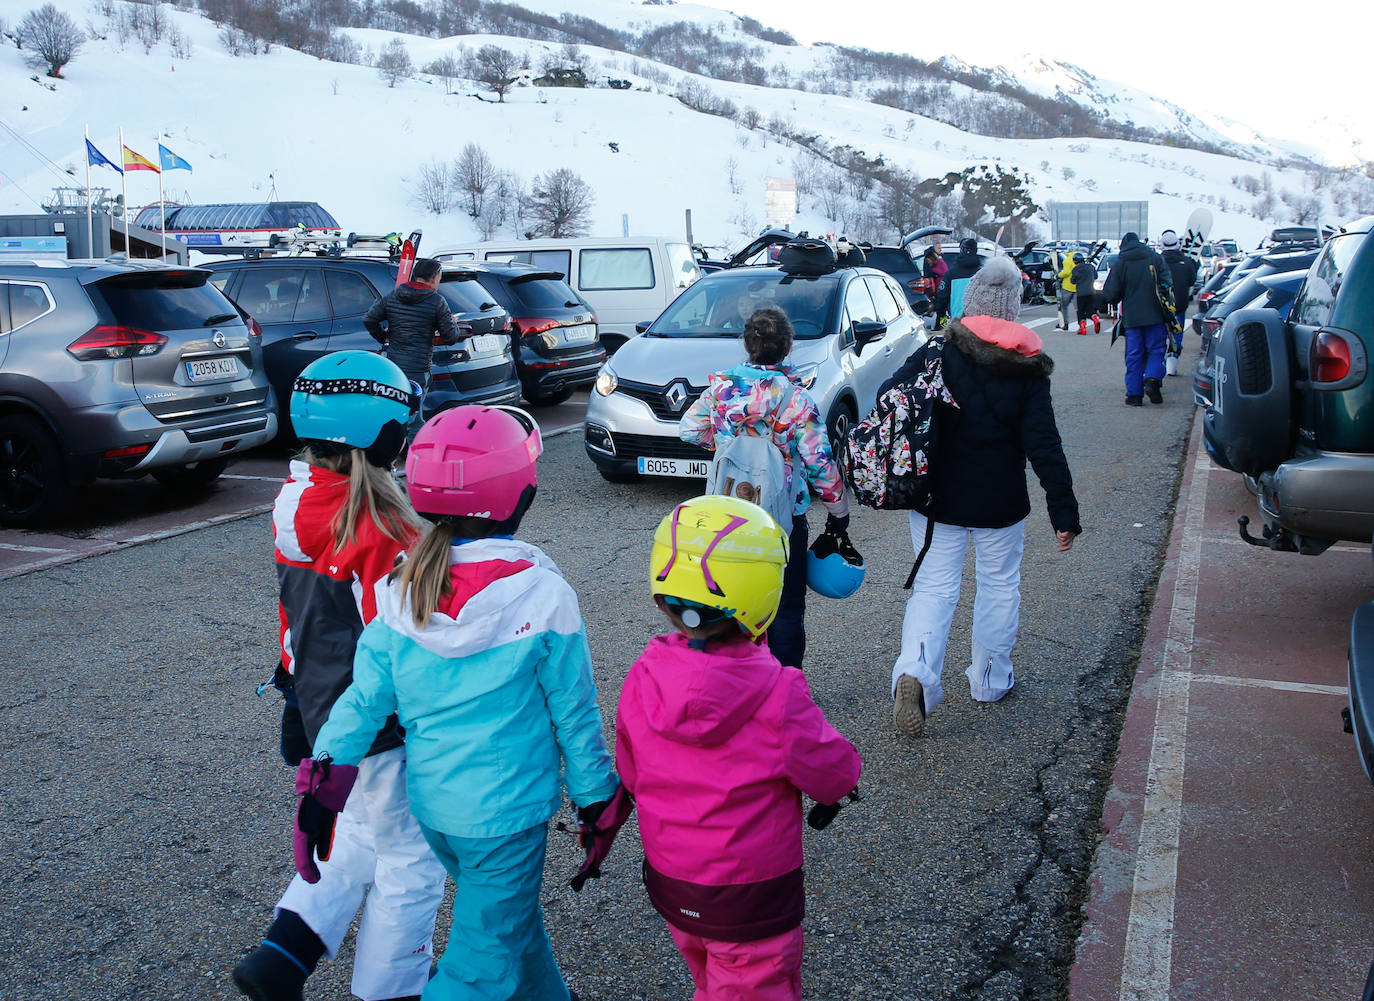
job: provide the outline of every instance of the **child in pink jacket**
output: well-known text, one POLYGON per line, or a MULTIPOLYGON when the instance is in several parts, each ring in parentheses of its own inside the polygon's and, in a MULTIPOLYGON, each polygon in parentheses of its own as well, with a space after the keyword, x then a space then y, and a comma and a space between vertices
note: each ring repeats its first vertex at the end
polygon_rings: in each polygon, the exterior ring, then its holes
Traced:
POLYGON ((823 718, 799 669, 782 666, 762 637, 776 612, 787 555, 787 537, 764 509, 733 497, 709 496, 682 503, 659 526, 651 559, 651 591, 677 632, 655 637, 627 675, 618 708, 616 763, 623 782, 635 798, 645 853, 644 879, 652 904, 666 920, 696 986, 694 1001, 746 997, 760 1001, 799 1001, 801 994, 803 893, 802 793, 824 804, 835 804, 857 785, 862 763, 854 747, 823 718))

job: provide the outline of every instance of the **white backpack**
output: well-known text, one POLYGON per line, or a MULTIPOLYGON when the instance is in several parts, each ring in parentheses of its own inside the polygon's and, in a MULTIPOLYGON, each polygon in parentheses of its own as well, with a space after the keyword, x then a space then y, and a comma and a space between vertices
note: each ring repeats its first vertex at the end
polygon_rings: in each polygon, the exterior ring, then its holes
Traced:
MULTIPOLYGON (((795 502, 783 455, 771 438, 753 434, 742 428, 723 442, 718 442, 708 474, 705 493, 738 497, 756 504, 768 511, 787 535, 791 533, 795 502)), ((791 401, 790 387, 782 406, 791 401)))

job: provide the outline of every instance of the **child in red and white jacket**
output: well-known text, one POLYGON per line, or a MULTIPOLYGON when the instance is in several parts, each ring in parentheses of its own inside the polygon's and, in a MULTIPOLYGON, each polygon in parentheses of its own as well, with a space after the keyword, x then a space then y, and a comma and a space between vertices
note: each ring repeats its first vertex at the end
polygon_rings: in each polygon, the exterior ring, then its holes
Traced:
POLYGON ((619 700, 615 765, 635 799, 645 854, 644 881, 652 903, 666 921, 696 985, 695 1001, 746 997, 760 1001, 798 1001, 801 996, 803 890, 802 793, 823 804, 834 804, 856 787, 862 764, 855 748, 826 721, 799 669, 783 666, 761 639, 776 612, 787 556, 787 537, 764 509, 733 497, 709 496, 682 503, 659 525, 651 559, 651 591, 677 631, 654 638, 629 672, 619 700))

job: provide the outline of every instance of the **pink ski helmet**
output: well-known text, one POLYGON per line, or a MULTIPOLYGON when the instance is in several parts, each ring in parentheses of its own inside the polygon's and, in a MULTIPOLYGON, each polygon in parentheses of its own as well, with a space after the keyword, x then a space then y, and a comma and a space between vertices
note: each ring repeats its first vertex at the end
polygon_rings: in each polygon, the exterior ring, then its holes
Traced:
POLYGON ((543 450, 538 424, 527 413, 514 407, 466 405, 443 411, 424 424, 411 444, 405 464, 408 495, 417 512, 427 515, 468 516, 504 521, 526 510, 537 484, 536 460, 543 450))

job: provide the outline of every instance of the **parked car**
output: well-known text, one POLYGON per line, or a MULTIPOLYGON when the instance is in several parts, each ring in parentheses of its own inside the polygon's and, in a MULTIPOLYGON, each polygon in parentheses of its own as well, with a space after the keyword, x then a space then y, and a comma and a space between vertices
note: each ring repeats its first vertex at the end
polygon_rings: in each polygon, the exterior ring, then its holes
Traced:
POLYGON ((865 264, 883 271, 893 277, 903 289, 909 305, 918 316, 930 316, 933 323, 933 297, 935 289, 931 287, 931 280, 924 278, 922 272, 922 257, 913 255, 911 248, 915 241, 935 235, 944 236, 952 233, 952 229, 941 227, 927 227, 905 235, 897 246, 888 246, 865 244, 860 245, 865 255, 865 264))
POLYGON ((192 488, 208 485, 226 469, 229 456, 269 441, 277 432, 276 402, 264 369, 260 336, 210 281, 210 272, 147 261, 0 261, 0 523, 24 526, 64 515, 81 485, 99 477, 152 475, 171 487, 192 488))
POLYGON ((678 438, 680 416, 706 388, 709 376, 747 359, 741 337, 743 320, 760 306, 776 305, 790 316, 797 336, 788 359, 816 401, 833 443, 846 435, 854 420, 874 406, 877 387, 928 337, 924 323, 909 307, 904 291, 891 276, 870 267, 841 267, 819 275, 793 275, 777 267, 748 267, 711 272, 685 292, 601 369, 588 406, 585 423, 585 450, 603 477, 612 482, 630 482, 643 475, 704 477, 711 453, 678 438))
POLYGON ((598 317, 590 306, 555 272, 519 263, 453 263, 449 265, 457 275, 480 284, 487 293, 510 314, 517 373, 525 399, 536 405, 554 405, 567 400, 576 388, 593 383, 607 356, 598 334, 598 317))
MULTIPOLYGON (((373 302, 395 288, 398 266, 384 257, 285 256, 215 261, 207 266, 213 273, 212 281, 261 325, 267 374, 281 405, 281 430, 290 437, 288 405, 294 379, 314 359, 339 350, 377 351, 380 347, 362 323, 373 302)), ((425 419, 458 404, 506 404, 519 402, 520 390, 509 332, 508 315, 481 287, 458 270, 445 270, 438 291, 444 297, 467 336, 455 346, 436 345, 431 365, 432 381, 423 405, 425 419)))
POLYGON ((1340 540, 1368 541, 1374 533, 1374 425, 1367 416, 1374 411, 1374 380, 1368 379, 1368 359, 1374 343, 1374 240, 1368 239, 1374 216, 1346 226, 1327 241, 1306 276, 1286 319, 1273 309, 1246 309, 1232 314, 1216 347, 1215 399, 1204 415, 1204 438, 1210 454, 1219 465, 1246 474, 1256 494, 1264 528, 1261 538, 1250 535, 1243 520, 1242 534, 1249 542, 1276 550, 1318 554, 1340 540))
POLYGON ((693 252, 700 270, 704 273, 749 265, 774 263, 776 248, 807 233, 795 234, 785 229, 775 228, 765 228, 759 235, 751 240, 743 247, 727 258, 710 258, 702 247, 694 246, 693 252))
POLYGON ((635 325, 658 315, 679 293, 702 275, 688 243, 658 237, 574 238, 500 241, 442 249, 434 254, 439 260, 455 262, 522 263, 556 273, 596 311, 599 337, 610 355, 635 333, 635 325))

